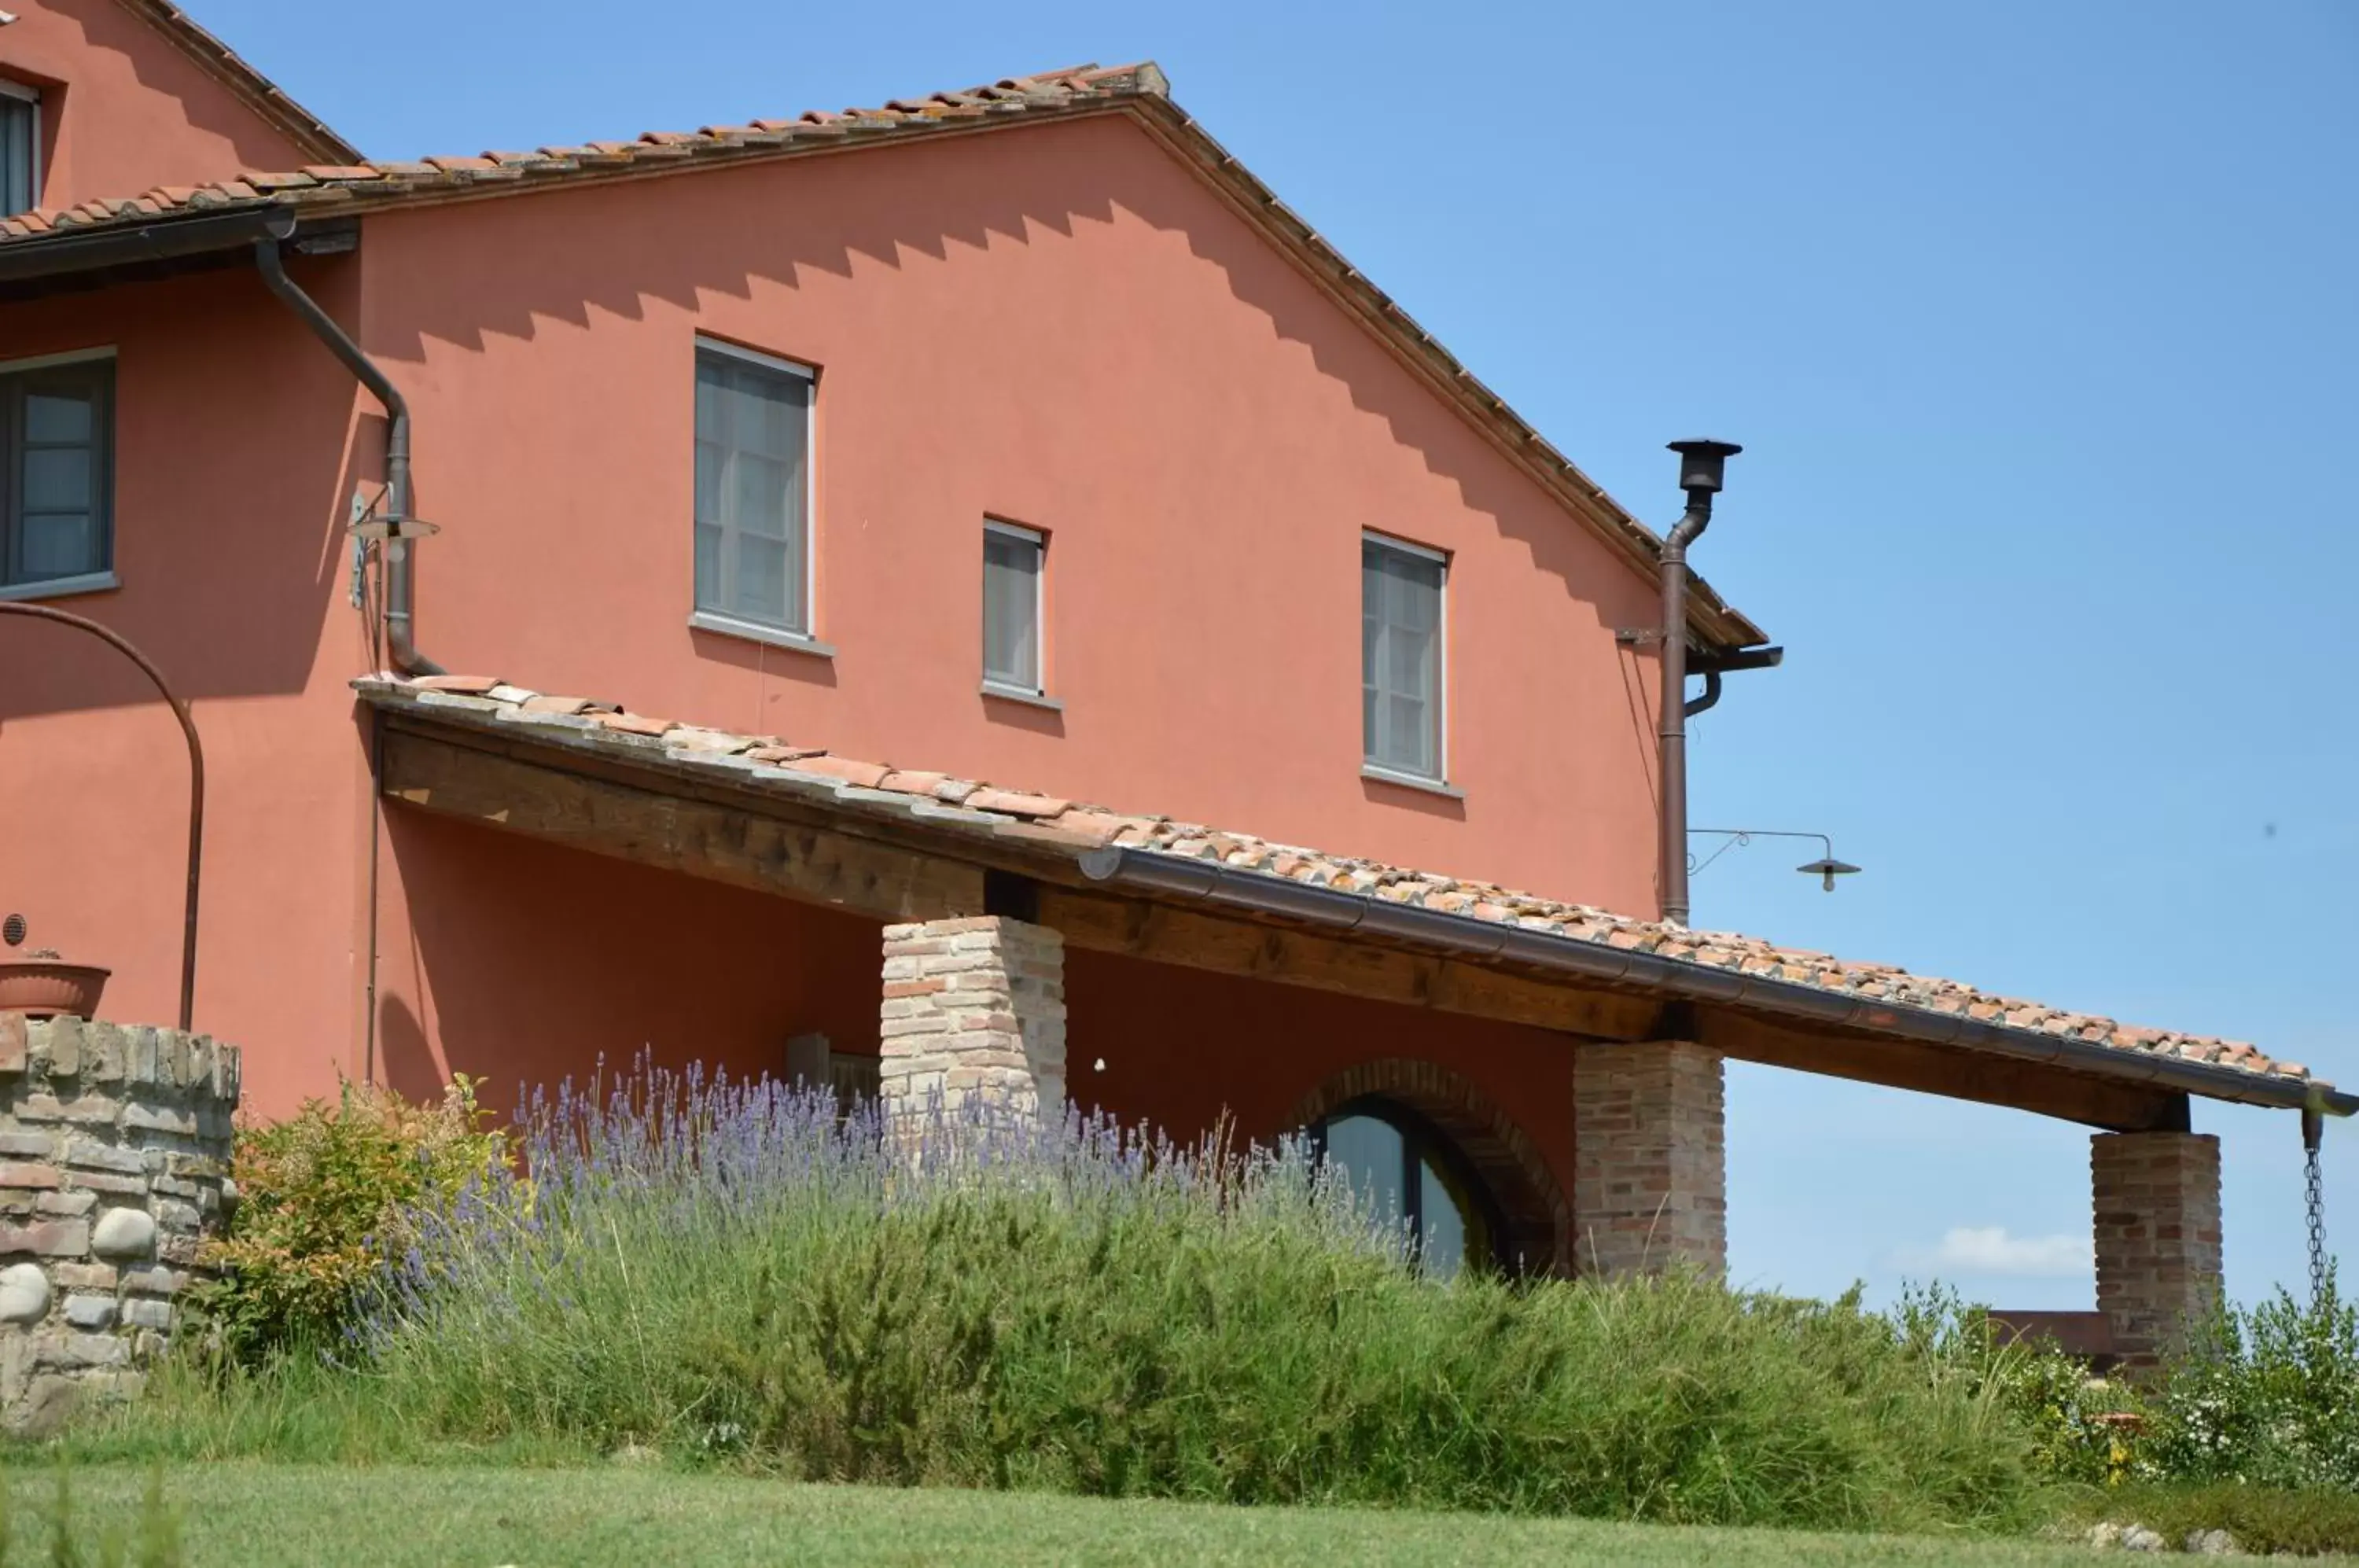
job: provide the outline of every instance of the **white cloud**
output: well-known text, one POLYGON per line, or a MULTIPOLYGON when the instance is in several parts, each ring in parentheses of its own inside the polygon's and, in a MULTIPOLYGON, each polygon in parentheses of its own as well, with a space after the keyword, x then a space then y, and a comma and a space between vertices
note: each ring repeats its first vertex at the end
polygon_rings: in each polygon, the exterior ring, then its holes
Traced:
POLYGON ((1904 1266, 1942 1276, 2002 1276, 2050 1279, 2089 1277, 2093 1271, 2093 1241, 2086 1235, 2058 1234, 2042 1236, 2014 1236, 2003 1225, 1954 1227, 1949 1230, 1931 1252, 1915 1252, 1903 1258, 1904 1266))

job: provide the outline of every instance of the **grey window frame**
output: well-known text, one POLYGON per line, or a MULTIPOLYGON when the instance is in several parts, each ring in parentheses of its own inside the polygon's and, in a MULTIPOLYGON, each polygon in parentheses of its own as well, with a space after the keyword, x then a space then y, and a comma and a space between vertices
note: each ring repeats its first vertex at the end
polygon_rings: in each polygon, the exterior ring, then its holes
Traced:
MULTIPOLYGON (((1371 550, 1436 567, 1431 691, 1429 695, 1433 767, 1430 772, 1405 768, 1378 756, 1377 737, 1369 727, 1365 699, 1372 681, 1364 641, 1363 682, 1364 711, 1362 770, 1364 777, 1420 789, 1455 794, 1448 783, 1450 735, 1448 692, 1451 560, 1447 552, 1373 530, 1363 530, 1361 537, 1362 623, 1367 621, 1366 563, 1371 550)), ((1381 716, 1383 688, 1378 686, 1377 713, 1381 716)))
POLYGON ((114 349, 108 347, 0 362, 0 599, 40 599, 114 587, 114 518, 116 450, 116 383, 114 349), (25 507, 25 402, 27 390, 45 381, 94 393, 91 446, 94 456, 90 504, 96 547, 96 565, 87 571, 43 578, 26 578, 22 567, 22 517, 25 507))
POLYGON ((1047 534, 1042 530, 993 517, 984 518, 984 534, 986 542, 995 536, 1031 546, 1035 553, 1032 602, 1035 678, 1029 684, 994 673, 989 665, 990 630, 990 599, 987 589, 983 597, 983 663, 982 690, 988 694, 1027 700, 1044 699, 1048 689, 1048 645, 1046 618, 1047 534))
POLYGON ((27 126, 26 192, 21 206, 7 201, 7 171, 0 169, 0 216, 12 216, 39 208, 43 183, 43 104, 41 92, 27 84, 0 77, 0 97, 23 105, 27 126))
MULTIPOLYGON (((750 615, 730 606, 708 607, 703 602, 703 584, 697 579, 695 562, 696 531, 700 525, 691 500, 690 534, 690 626, 828 657, 834 649, 817 639, 818 533, 816 511, 818 423, 817 369, 813 365, 700 334, 695 339, 695 365, 700 371, 708 360, 803 384, 803 479, 800 515, 800 572, 794 588, 799 602, 791 607, 800 622, 750 615)), ((694 396, 701 397, 701 375, 693 380, 694 396)), ((691 441, 691 487, 693 487, 694 444, 691 441)))

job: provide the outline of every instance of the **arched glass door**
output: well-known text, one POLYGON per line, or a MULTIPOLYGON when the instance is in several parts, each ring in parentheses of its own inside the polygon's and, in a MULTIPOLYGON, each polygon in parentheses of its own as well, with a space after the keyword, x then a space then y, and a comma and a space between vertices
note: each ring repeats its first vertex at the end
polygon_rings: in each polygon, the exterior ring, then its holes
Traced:
POLYGON ((1498 1230, 1491 1216, 1491 1206, 1458 1150, 1440 1132, 1403 1106, 1369 1098, 1343 1106, 1310 1129, 1322 1160, 1347 1174, 1356 1192, 1376 1214, 1402 1220, 1415 1240, 1422 1268, 1436 1278, 1452 1278, 1467 1266, 1487 1267, 1495 1262, 1498 1230))

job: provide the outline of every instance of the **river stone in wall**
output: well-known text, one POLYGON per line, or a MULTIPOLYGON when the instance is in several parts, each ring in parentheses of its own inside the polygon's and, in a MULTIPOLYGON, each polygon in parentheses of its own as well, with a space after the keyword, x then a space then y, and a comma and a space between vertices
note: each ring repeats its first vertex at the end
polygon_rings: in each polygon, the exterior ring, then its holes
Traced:
POLYGON ((152 1250, 158 1228, 155 1218, 142 1210, 118 1207, 103 1214, 92 1236, 92 1250, 98 1256, 118 1259, 144 1258, 152 1250))
POLYGON ((50 1287, 46 1272, 37 1264, 20 1263, 0 1270, 0 1322, 21 1323, 38 1323, 48 1313, 50 1301, 50 1287))

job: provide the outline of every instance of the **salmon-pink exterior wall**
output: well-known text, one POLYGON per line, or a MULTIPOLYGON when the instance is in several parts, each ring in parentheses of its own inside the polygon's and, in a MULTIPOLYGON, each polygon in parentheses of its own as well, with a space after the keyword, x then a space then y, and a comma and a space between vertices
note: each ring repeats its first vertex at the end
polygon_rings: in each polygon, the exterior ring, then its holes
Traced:
POLYGON ((376 1051, 378 1075, 407 1094, 429 1094, 453 1072, 489 1081, 486 1104, 506 1110, 517 1089, 588 1076, 603 1056, 611 1073, 642 1052, 671 1068, 697 1063, 740 1079, 783 1072, 786 1040, 798 1033, 826 1033, 836 1051, 874 1055, 878 1047, 882 926, 847 914, 511 836, 485 828, 397 808, 389 813, 388 902, 408 915, 387 937, 376 1051))
MULTIPOLYGON (((346 683, 367 661, 362 629, 345 602, 338 502, 356 482, 348 450, 374 473, 382 425, 366 420, 355 444, 352 380, 245 270, 0 307, 0 365, 25 356, 112 346, 115 352, 114 562, 119 589, 50 602, 129 636, 191 703, 205 746, 209 789, 196 1023, 245 1047, 250 1103, 273 1109, 333 1086, 335 1069, 356 1072, 356 953, 368 804, 366 765, 346 683)), ((33 943, 114 967, 103 1010, 116 1019, 169 1023, 177 1009, 188 802, 187 761, 179 731, 137 672, 94 638, 19 618, 0 616, 0 909, 26 915, 33 943)), ((356 317, 360 268, 343 263, 295 268, 331 310, 356 317)))
POLYGON ((43 165, 38 204, 47 210, 101 197, 133 198, 158 185, 187 185, 230 178, 243 169, 288 170, 318 161, 118 0, 11 0, 16 20, 0 28, 0 75, 42 90, 43 165))
POLYGON ((1239 1138, 1266 1142, 1285 1133, 1308 1097, 1356 1065, 1392 1058, 1441 1062, 1522 1129, 1561 1196, 1573 1191, 1573 1045, 1551 1031, 1093 953, 1069 951, 1066 985, 1069 1022, 1068 1081, 1072 1099, 1130 1122, 1147 1120, 1183 1140, 1211 1131, 1224 1116, 1239 1138))
POLYGON ((1649 713, 1640 665, 1612 637, 1658 615, 1650 582, 1617 560, 1136 126, 1114 116, 745 169, 384 216, 368 223, 367 338, 419 407, 417 507, 444 529, 419 555, 420 644, 450 668, 621 700, 655 713, 1475 877, 1644 914, 1654 910, 1649 713), (839 649, 832 661, 690 630, 693 354, 700 332, 817 365, 817 635, 839 649), (1449 772, 1462 801, 1362 779, 1359 550, 1364 528, 1450 551, 1449 772), (1049 531, 1049 685, 1060 716, 979 696, 981 529, 986 514, 1049 531))
MULTIPOLYGON (((1652 590, 1136 125, 1109 116, 898 147, 370 216, 358 256, 298 264, 303 279, 402 386, 416 413, 417 509, 443 530, 419 549, 418 638, 444 665, 674 716, 1471 876, 1652 915, 1651 662, 1616 648, 1614 629, 1652 618, 1652 590), (816 629, 832 659, 690 629, 693 358, 700 332, 817 365, 816 629), (1450 798, 1361 779, 1358 541, 1370 528, 1449 551, 1450 798), (980 696, 980 534, 986 514, 1049 532, 1049 712, 980 696)), ((367 667, 358 615, 344 604, 343 514, 355 484, 376 475, 384 432, 373 406, 244 269, 0 309, 0 358, 110 342, 119 348, 118 592, 69 603, 137 637, 195 697, 215 770, 198 1023, 247 1045, 255 1106, 268 1115, 363 1069, 548 1078, 647 1046, 773 1067, 786 1029, 856 1030, 845 991, 870 927, 435 822, 397 806, 386 812, 372 938, 366 754, 346 682, 367 667)), ((0 900, 32 916, 40 940, 117 964, 110 1015, 169 1018, 177 949, 179 757, 168 719, 94 654, 0 624, 0 803, 9 846, 0 900), (65 822, 104 824, 94 844, 50 832, 65 822)), ((1223 1023, 1244 1074, 1257 1050, 1299 1055, 1244 1096, 1291 1099, 1353 1048, 1340 1006, 1311 1046, 1292 997, 1223 1023)), ((1194 1118, 1209 1091, 1141 1065, 1194 1118)), ((1498 1100, 1529 1100, 1502 1066, 1498 1100)))

